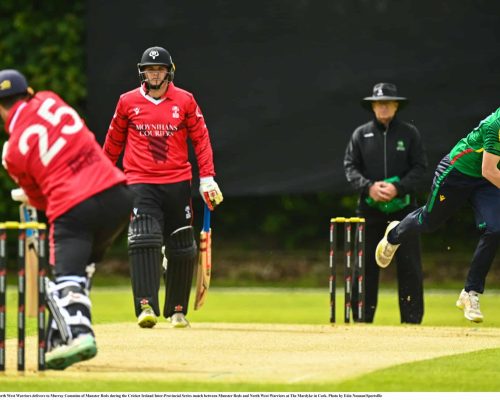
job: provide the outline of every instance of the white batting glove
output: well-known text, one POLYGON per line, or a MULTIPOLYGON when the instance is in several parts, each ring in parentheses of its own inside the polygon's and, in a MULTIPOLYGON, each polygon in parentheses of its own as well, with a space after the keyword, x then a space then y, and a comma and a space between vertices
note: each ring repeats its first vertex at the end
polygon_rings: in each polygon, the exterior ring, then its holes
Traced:
POLYGON ((207 205, 212 212, 216 206, 220 204, 223 200, 223 196, 217 184, 212 177, 201 177, 200 180, 200 185, 199 190, 203 200, 207 205))
POLYGON ((28 198, 22 188, 11 189, 11 196, 14 201, 17 201, 23 203, 28 203, 28 198))

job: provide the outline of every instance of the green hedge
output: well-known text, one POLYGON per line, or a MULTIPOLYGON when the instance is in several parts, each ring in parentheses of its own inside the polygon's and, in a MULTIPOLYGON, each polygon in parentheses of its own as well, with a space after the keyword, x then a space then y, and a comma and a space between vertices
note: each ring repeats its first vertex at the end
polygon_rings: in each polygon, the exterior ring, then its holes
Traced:
MULTIPOLYGON (((60 0, 42 1, 14 0, 1 0, 0 5, 0 55, 0 69, 13 68, 22 71, 35 91, 50 89, 56 92, 79 111, 83 113, 87 93, 85 71, 85 36, 84 15, 86 2, 82 0, 70 1, 60 0)), ((17 205, 10 201, 9 191, 14 185, 2 167, 0 171, 0 188, 2 195, 0 206, 0 220, 17 219, 17 205)), ((2 123, 0 145, 2 146, 6 139, 2 123)))

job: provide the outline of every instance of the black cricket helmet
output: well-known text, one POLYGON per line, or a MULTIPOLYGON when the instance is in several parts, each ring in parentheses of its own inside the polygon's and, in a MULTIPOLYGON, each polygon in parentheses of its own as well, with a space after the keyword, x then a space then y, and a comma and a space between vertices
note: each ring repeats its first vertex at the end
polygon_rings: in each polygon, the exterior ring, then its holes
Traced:
POLYGON ((145 50, 141 58, 141 62, 137 64, 141 85, 145 84, 147 89, 159 89, 165 80, 169 83, 173 81, 174 77, 175 67, 171 56, 167 50, 163 48, 158 46, 154 46, 149 48, 145 50), (159 65, 167 67, 168 72, 164 80, 158 85, 150 85, 145 75, 144 70, 145 66, 153 66, 155 65, 159 65))

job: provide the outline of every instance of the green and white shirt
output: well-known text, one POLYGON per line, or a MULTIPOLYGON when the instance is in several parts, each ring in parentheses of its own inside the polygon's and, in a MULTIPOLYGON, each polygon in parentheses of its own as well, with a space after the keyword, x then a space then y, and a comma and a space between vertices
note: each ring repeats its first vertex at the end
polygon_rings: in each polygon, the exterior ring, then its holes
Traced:
POLYGON ((452 165, 463 174, 475 177, 482 177, 482 160, 484 151, 495 155, 500 156, 500 107, 495 112, 480 122, 478 126, 471 131, 466 137, 460 140, 450 152, 450 157, 452 165))

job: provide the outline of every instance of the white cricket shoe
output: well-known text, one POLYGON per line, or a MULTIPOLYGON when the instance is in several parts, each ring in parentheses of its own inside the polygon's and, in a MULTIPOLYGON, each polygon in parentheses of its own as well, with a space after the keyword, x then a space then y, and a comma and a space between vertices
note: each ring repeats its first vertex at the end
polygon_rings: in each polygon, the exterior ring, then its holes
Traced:
POLYGON ((174 313, 170 318, 170 320, 172 328, 183 328, 190 327, 190 325, 188 321, 183 313, 177 312, 179 313, 174 313))
POLYGON ((484 317, 480 310, 479 299, 479 295, 477 292, 470 290, 472 291, 467 292, 463 289, 457 301, 456 302, 456 306, 460 309, 464 311, 464 317, 470 321, 478 323, 483 322, 484 317))
POLYGON ((388 242, 387 237, 390 231, 397 226, 401 222, 397 221, 391 221, 387 227, 383 238, 381 239, 376 248, 375 257, 377 263, 380 268, 386 268, 391 262, 394 255, 400 244, 393 245, 388 242))
POLYGON ((152 328, 157 324, 158 320, 158 319, 151 306, 149 305, 141 305, 142 311, 138 318, 138 325, 142 328, 152 328))

